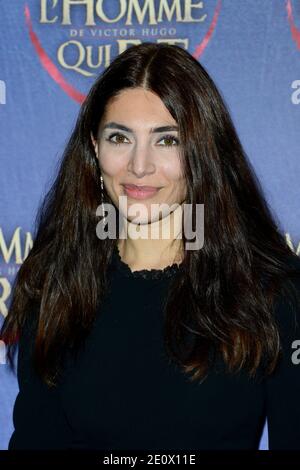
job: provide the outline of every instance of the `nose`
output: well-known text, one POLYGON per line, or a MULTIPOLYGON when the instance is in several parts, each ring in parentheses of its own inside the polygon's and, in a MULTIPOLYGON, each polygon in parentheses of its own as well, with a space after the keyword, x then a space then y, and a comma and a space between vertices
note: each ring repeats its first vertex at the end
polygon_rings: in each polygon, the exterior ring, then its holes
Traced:
POLYGON ((147 143, 137 143, 132 149, 132 150, 128 164, 128 171, 133 174, 138 178, 141 178, 146 175, 151 175, 156 172, 156 167, 153 161, 154 157, 151 149, 147 143))

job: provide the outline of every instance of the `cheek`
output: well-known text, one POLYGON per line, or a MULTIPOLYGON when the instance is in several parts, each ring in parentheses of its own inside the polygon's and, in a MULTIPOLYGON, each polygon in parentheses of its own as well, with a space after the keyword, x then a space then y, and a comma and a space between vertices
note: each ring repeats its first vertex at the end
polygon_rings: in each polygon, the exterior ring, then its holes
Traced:
POLYGON ((109 176, 114 176, 121 172, 124 168, 124 160, 120 159, 115 157, 117 156, 112 153, 114 152, 107 152, 101 151, 101 147, 100 146, 99 153, 99 163, 104 173, 105 173, 109 176))
POLYGON ((182 182, 184 178, 181 167, 181 162, 177 159, 173 159, 165 163, 161 166, 161 171, 164 175, 167 180, 171 183, 178 184, 182 182))
POLYGON ((184 175, 182 170, 181 163, 179 159, 174 160, 169 162, 163 166, 163 170, 164 176, 172 187, 172 198, 178 202, 185 200, 187 194, 186 183, 184 175))

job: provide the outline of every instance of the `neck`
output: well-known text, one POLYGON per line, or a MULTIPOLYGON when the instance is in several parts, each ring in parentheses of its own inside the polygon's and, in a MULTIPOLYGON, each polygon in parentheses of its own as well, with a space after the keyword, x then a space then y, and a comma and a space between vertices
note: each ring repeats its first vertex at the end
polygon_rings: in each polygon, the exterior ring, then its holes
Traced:
POLYGON ((182 230, 182 208, 180 204, 176 209, 167 216, 157 221, 137 226, 136 224, 126 221, 121 239, 118 242, 118 248, 122 259, 132 270, 149 269, 163 269, 167 266, 181 262, 183 258, 182 240, 181 236, 182 230), (124 232, 126 237, 123 237, 124 232))

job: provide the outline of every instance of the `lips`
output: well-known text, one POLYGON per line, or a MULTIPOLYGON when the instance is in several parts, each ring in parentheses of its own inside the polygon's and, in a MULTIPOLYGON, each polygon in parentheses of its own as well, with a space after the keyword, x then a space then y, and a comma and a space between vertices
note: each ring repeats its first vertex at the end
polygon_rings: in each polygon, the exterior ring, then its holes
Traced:
POLYGON ((143 199, 147 199, 153 197, 161 188, 154 187, 148 186, 139 186, 131 184, 125 184, 124 187, 125 194, 130 197, 134 199, 138 199, 142 200, 143 199))
POLYGON ((160 189, 159 188, 148 186, 142 186, 131 184, 125 184, 124 187, 130 189, 138 190, 149 191, 154 191, 158 189, 160 189))

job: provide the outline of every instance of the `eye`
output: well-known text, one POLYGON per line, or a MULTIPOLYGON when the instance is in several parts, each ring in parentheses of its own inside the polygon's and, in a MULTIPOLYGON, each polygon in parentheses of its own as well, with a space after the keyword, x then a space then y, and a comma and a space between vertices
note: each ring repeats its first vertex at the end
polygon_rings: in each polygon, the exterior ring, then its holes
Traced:
POLYGON ((115 145, 119 145, 125 142, 120 141, 122 142, 116 142, 112 140, 110 140, 114 137, 120 138, 122 140, 124 138, 125 138, 127 137, 122 134, 118 132, 117 132, 112 134, 106 139, 104 139, 110 143, 114 144, 115 145))
MULTIPOLYGON (((117 132, 116 132, 112 134, 105 140, 112 144, 116 145, 120 145, 124 143, 125 143, 122 139, 127 138, 126 136, 121 133, 117 132), (112 140, 115 136, 118 140, 117 142, 112 140)), ((160 145, 158 146, 163 146, 170 147, 179 145, 179 141, 175 136, 171 135, 164 135, 160 140, 160 141, 165 140, 171 142, 171 144, 164 145, 160 145), (172 145, 172 141, 176 143, 172 145)))
MULTIPOLYGON (((172 142, 172 139, 175 143, 175 146, 176 146, 179 145, 179 141, 175 136, 171 135, 166 135, 164 136, 163 136, 161 140, 165 140, 170 142, 170 141, 172 142)), ((164 145, 167 147, 171 147, 174 146, 172 143, 171 144, 164 145)))

